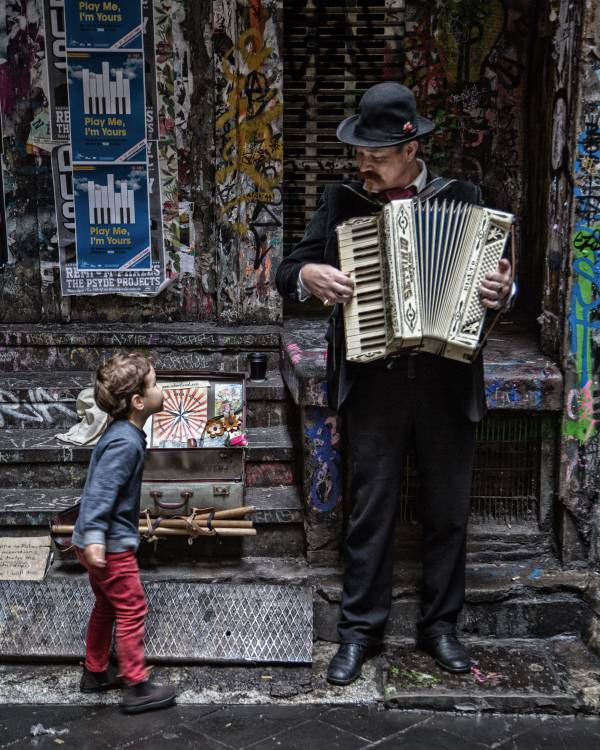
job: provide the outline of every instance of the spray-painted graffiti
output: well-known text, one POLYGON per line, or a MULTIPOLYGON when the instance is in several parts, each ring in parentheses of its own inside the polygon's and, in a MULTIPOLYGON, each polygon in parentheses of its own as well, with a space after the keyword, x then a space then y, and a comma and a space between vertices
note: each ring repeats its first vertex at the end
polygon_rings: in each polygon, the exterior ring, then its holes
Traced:
POLYGON ((306 409, 304 428, 305 445, 310 452, 306 454, 305 471, 308 466, 307 476, 309 484, 307 488, 307 499, 311 507, 320 512, 327 512, 333 510, 340 501, 342 490, 342 477, 340 447, 340 437, 337 427, 337 417, 324 409, 306 409))
POLYGON ((570 184, 575 222, 571 226, 571 275, 567 314, 568 334, 565 362, 566 398, 563 423, 562 466, 560 495, 564 504, 570 510, 581 539, 588 546, 590 559, 600 560, 600 526, 596 509, 600 482, 600 178, 600 66, 595 49, 600 41, 596 9, 587 2, 581 10, 581 53, 578 89, 579 109, 577 113, 576 138, 571 154, 570 184))
POLYGON ((577 438, 581 443, 585 443, 596 433, 598 421, 594 407, 594 394, 593 347, 592 332, 600 329, 600 316, 596 315, 600 307, 600 226, 589 229, 580 229, 576 231, 573 241, 573 273, 574 277, 569 322, 571 333, 571 350, 575 357, 578 387, 570 392, 565 429, 567 434, 577 438), (577 401, 577 407, 573 407, 573 401, 577 401))
POLYGON ((70 423, 74 423, 77 419, 77 412, 64 403, 55 400, 52 393, 42 388, 28 389, 26 398, 22 400, 15 394, 10 391, 0 389, 0 428, 20 426, 30 426, 51 427, 56 424, 62 426, 70 423))
POLYGON ((227 13, 224 5, 217 20, 214 43, 221 75, 222 95, 217 107, 216 130, 222 146, 216 177, 221 243, 220 255, 223 260, 220 283, 222 300, 231 300, 235 305, 236 286, 241 286, 244 297, 238 301, 237 315, 250 313, 255 319, 266 318, 265 307, 274 309, 279 305, 271 288, 273 262, 281 255, 282 202, 281 186, 283 149, 282 118, 283 111, 276 27, 277 18, 267 11, 260 0, 250 0, 247 19, 227 13), (246 22, 247 26, 238 36, 235 32, 238 24, 246 22), (232 254, 232 248, 238 248, 239 258, 232 254))
POLYGON ((432 161, 444 172, 463 177, 485 186, 488 199, 496 206, 514 210, 519 215, 522 202, 522 134, 519 114, 523 108, 525 75, 532 4, 503 2, 483 3, 473 0, 457 2, 439 2, 434 5, 424 2, 407 3, 405 81, 413 88, 423 110, 431 115, 439 126, 431 139, 430 150, 432 161))
POLYGON ((573 238, 572 270, 573 274, 571 299, 568 319, 570 330, 570 353, 574 360, 576 383, 569 393, 565 425, 565 435, 577 438, 581 445, 586 444, 597 435, 599 418, 597 406, 600 394, 597 365, 600 360, 600 337, 596 334, 600 329, 600 66, 596 61, 588 75, 587 81, 589 86, 583 108, 583 128, 578 138, 574 172, 576 178, 574 194, 576 223, 573 238))

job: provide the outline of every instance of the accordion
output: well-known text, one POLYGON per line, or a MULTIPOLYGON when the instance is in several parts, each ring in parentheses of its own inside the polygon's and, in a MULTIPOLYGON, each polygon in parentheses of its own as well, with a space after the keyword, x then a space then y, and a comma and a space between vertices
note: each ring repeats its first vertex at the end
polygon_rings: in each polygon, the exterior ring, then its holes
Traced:
POLYGON ((355 284, 353 297, 344 307, 344 317, 347 360, 354 362, 366 362, 412 349, 466 362, 472 361, 476 354, 487 308, 481 302, 477 288, 486 273, 495 271, 511 234, 514 221, 513 215, 472 204, 415 199, 391 201, 378 215, 348 220, 337 227, 341 271, 349 273, 355 284))

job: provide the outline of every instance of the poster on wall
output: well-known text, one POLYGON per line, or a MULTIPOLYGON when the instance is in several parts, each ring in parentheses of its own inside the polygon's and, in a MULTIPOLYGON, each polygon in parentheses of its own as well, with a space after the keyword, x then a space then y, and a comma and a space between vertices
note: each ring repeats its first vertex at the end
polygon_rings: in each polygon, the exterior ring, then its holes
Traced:
POLYGON ((202 380, 196 381, 172 382, 160 382, 163 393, 163 411, 152 416, 148 419, 144 427, 150 448, 172 448, 201 447, 208 416, 208 395, 210 382, 202 380))
MULTIPOLYGON (((46 67, 48 88, 47 92, 50 118, 50 136, 52 141, 69 142, 69 110, 67 90, 67 72, 65 14, 65 0, 43 0, 44 16, 46 67)), ((145 68, 147 139, 152 140, 158 136, 158 117, 156 105, 156 84, 153 9, 151 0, 143 0, 142 19, 144 63, 145 68)))
POLYGON ((68 68, 68 96, 69 100, 71 144, 74 162, 93 161, 144 161, 146 157, 146 127, 144 85, 144 62, 142 53, 98 52, 73 52, 69 50, 67 54, 68 68))
MULTIPOLYGON (((152 264, 148 270, 125 271, 116 269, 88 270, 84 271, 78 270, 76 253, 73 178, 73 169, 70 158, 70 147, 66 144, 52 150, 52 169, 57 221, 57 234, 55 240, 58 244, 61 280, 61 291, 64 296, 105 294, 152 295, 159 293, 165 284, 165 268, 162 223, 162 208, 157 160, 150 158, 148 183, 151 219, 150 226, 151 250, 152 264)), ((150 148, 149 155, 156 149, 150 148)))
POLYGON ((140 0, 64 0, 65 4, 67 33, 66 46, 70 49, 133 49, 140 50, 142 46, 142 17, 140 0))
MULTIPOLYGON (((51 138, 56 146, 52 150, 52 172, 58 231, 50 242, 57 243, 61 277, 61 290, 63 295, 127 294, 133 296, 146 296, 158 294, 166 284, 165 243, 164 232, 169 203, 161 178, 161 153, 159 148, 154 11, 152 0, 124 2, 91 3, 92 8, 79 0, 43 0, 47 70, 46 87, 49 105, 51 138), (137 217, 145 213, 143 233, 115 234, 115 227, 106 234, 107 226, 90 223, 90 205, 78 194, 78 211, 82 211, 80 231, 87 234, 87 243, 78 254, 76 225, 73 163, 101 167, 114 160, 119 165, 146 167, 145 189, 149 202, 138 210, 135 201, 133 207, 137 217), (74 120, 78 125, 74 160, 70 151, 71 133, 69 95, 75 108, 74 120), (68 89, 67 53, 71 59, 76 88, 68 89), (96 26, 90 14, 115 13, 115 18, 102 17, 96 26), (83 73, 83 60, 95 61, 83 73), (103 255, 102 248, 110 239, 111 245, 103 255), (132 245, 111 244, 124 239, 132 245), (86 79, 85 100, 83 85, 84 74, 86 79), (133 119, 127 121, 129 108, 133 119), (124 247, 128 257, 122 258, 124 247)), ((100 170, 97 195, 101 213, 103 196, 109 194, 108 169, 100 170)), ((114 178, 115 194, 120 192, 114 178)))
MULTIPOLYGON (((0 170, 0 267, 7 265, 9 261, 8 240, 6 221, 4 190, 3 167, 0 170)), ((0 159, 4 158, 0 153, 0 159)))
POLYGON ((44 16, 47 92, 50 121, 50 137, 53 142, 69 142, 69 116, 67 86, 65 35, 64 0, 44 0, 44 16))
POLYGON ((102 164, 86 165, 73 163, 73 179, 77 267, 80 271, 103 269, 128 270, 147 270, 151 268, 150 226, 148 186, 148 174, 146 164, 102 164))

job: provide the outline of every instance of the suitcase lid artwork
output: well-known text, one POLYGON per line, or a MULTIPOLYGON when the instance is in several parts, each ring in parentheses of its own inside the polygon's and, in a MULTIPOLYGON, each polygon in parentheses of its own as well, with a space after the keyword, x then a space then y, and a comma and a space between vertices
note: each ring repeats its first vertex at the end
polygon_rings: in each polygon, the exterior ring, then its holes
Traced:
POLYGON ((157 371, 157 383, 163 387, 164 400, 163 411, 150 417, 144 428, 147 439, 147 451, 143 480, 148 481, 200 481, 223 480, 242 481, 243 477, 246 418, 246 401, 245 374, 201 371, 157 371))

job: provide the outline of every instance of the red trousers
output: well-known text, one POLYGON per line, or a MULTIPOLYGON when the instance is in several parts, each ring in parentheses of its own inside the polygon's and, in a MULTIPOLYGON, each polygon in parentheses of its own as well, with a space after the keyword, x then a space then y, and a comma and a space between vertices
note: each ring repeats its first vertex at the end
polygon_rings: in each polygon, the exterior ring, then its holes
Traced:
POLYGON ((85 667, 92 672, 101 672, 107 669, 114 625, 116 620, 116 643, 121 677, 128 685, 144 681, 147 677, 144 653, 144 622, 147 611, 146 599, 141 583, 137 561, 135 554, 129 551, 106 554, 106 567, 102 569, 90 567, 84 558, 83 551, 76 547, 76 553, 80 562, 88 570, 90 583, 96 598, 87 629, 85 667))

